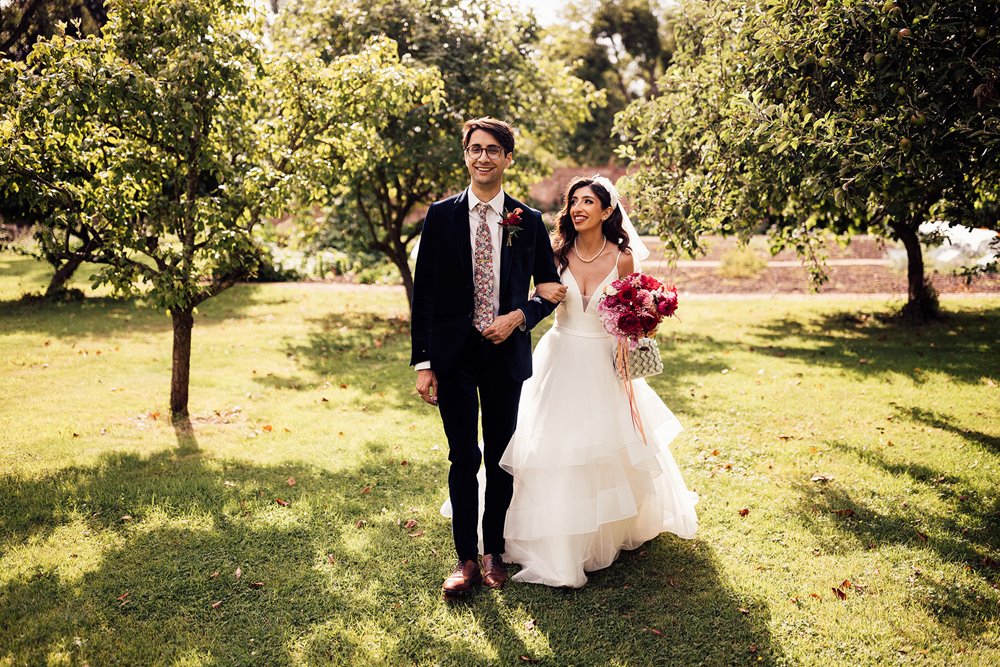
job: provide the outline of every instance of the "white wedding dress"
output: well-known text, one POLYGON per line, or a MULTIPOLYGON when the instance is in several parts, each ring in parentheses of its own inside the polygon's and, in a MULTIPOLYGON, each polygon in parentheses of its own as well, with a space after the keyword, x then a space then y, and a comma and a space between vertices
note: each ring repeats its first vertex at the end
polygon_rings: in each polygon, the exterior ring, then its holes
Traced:
MULTIPOLYGON (((610 566, 622 549, 634 549, 665 531, 687 539, 695 536, 697 494, 688 490, 668 447, 683 427, 644 380, 634 380, 634 393, 648 444, 636 434, 625 389, 613 370, 612 359, 615 341, 604 329, 596 310, 597 298, 587 303, 569 269, 563 273, 568 294, 556 310, 554 326, 541 339, 533 354, 533 374, 523 385, 516 430, 501 460, 501 466, 514 476, 514 494, 505 523, 506 560, 522 565, 512 580, 553 586, 582 587, 587 581, 586 573, 610 566)), ((606 283, 618 277, 615 267, 593 292, 600 295, 606 283)))

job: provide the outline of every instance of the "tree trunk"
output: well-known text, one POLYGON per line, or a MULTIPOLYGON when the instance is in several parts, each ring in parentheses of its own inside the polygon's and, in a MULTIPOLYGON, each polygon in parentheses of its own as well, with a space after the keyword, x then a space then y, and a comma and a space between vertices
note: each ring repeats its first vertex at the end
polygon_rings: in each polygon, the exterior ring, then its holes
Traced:
POLYGON ((393 248, 390 254, 390 258, 398 269, 399 271, 406 291, 408 304, 412 311, 413 289, 413 277, 408 263, 409 256, 404 247, 402 250, 393 248))
POLYGON ((45 298, 51 298, 56 296, 65 291, 65 284, 70 279, 77 269, 83 262, 83 257, 73 256, 57 267, 44 294, 45 298))
POLYGON ((916 224, 909 225, 904 222, 892 222, 890 226, 907 251, 908 301, 900 313, 907 319, 917 323, 927 322, 939 318, 940 314, 938 301, 936 293, 924 274, 924 265, 921 245, 916 232, 916 224))
POLYGON ((183 311, 174 311, 172 315, 174 336, 173 342, 172 370, 170 404, 172 418, 176 420, 188 417, 188 401, 190 366, 191 336, 193 325, 193 315, 191 309, 183 311))

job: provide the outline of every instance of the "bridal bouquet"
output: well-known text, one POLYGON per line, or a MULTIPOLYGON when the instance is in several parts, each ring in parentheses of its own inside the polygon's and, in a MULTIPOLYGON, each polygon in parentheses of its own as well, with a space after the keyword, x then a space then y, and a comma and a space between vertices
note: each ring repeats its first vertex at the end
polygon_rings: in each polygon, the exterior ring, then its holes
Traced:
POLYGON ((663 364, 655 339, 651 338, 664 317, 674 316, 678 303, 677 289, 671 285, 664 285, 653 277, 636 272, 612 282, 603 290, 597 309, 606 330, 618 340, 613 360, 616 375, 623 381, 636 431, 645 443, 646 439, 632 384, 633 379, 659 374, 663 371, 663 364))
POLYGON ((640 347, 640 341, 653 335, 663 318, 674 315, 678 304, 677 289, 671 285, 665 285, 651 276, 636 272, 612 282, 603 290, 597 309, 606 330, 632 351, 640 347))

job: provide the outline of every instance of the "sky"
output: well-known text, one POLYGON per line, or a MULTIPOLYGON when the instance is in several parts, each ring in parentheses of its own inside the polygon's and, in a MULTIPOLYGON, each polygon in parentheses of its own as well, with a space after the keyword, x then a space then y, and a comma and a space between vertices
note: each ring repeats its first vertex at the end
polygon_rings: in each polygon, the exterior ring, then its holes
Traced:
POLYGON ((540 25, 545 26, 549 25, 555 21, 557 12, 566 3, 561 0, 517 0, 517 2, 526 8, 532 9, 540 25))

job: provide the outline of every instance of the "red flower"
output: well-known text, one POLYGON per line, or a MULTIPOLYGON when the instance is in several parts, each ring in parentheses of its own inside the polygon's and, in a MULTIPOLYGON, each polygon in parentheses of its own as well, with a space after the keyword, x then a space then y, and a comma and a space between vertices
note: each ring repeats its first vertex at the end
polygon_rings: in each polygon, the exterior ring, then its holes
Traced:
POLYGON ((502 219, 500 223, 503 229, 506 230, 507 246, 512 245, 513 239, 521 229, 523 210, 519 207, 511 211, 505 211, 502 219))
POLYGON ((516 208, 512 211, 506 212, 501 224, 505 227, 519 227, 522 222, 522 218, 523 210, 520 208, 516 208))
POLYGON ((608 295, 604 297, 604 303, 607 308, 612 309, 616 308, 620 305, 620 301, 618 295, 608 295))
POLYGON ((620 299, 625 302, 630 303, 635 300, 637 295, 637 290, 630 284, 628 283, 620 289, 619 292, 620 299))
POLYGON ((641 325, 643 335, 647 335, 647 336, 655 330, 659 322, 660 317, 646 312, 644 312, 639 315, 639 321, 641 325))
POLYGON ((677 306, 677 298, 675 292, 673 295, 661 298, 657 304, 657 310, 659 314, 665 317, 672 316, 676 310, 677 306))
POLYGON ((646 274, 640 274, 640 283, 642 288, 651 291, 656 289, 662 286, 660 282, 651 276, 646 274))
POLYGON ((641 335, 643 328, 639 318, 631 312, 624 312, 619 317, 617 323, 619 330, 627 335, 634 336, 641 335))

